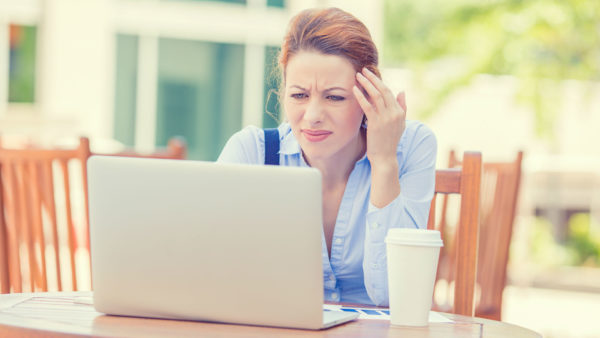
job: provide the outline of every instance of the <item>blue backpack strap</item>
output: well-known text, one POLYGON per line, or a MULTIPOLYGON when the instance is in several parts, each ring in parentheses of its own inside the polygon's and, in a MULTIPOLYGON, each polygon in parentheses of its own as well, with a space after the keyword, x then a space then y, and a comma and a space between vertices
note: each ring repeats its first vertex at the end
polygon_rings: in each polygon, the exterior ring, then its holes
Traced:
POLYGON ((270 128, 268 129, 264 129, 265 141, 265 165, 279 165, 279 151, 280 147, 279 134, 278 129, 274 128, 270 128))

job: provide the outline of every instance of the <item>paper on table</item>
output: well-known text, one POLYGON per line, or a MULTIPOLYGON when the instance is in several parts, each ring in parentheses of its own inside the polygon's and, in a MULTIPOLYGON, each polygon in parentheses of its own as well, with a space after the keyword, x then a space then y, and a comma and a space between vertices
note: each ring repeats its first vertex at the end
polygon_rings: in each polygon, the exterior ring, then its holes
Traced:
POLYGON ((76 298, 75 296, 73 302, 77 304, 92 305, 93 305, 93 297, 89 296, 77 296, 76 298))
MULTIPOLYGON (((349 307, 345 306, 328 304, 324 304, 323 308, 327 311, 340 311, 355 312, 359 313, 359 319, 369 319, 386 320, 390 320, 389 309, 375 309, 371 308, 349 307)), ((438 313, 429 311, 429 323, 453 323, 453 321, 449 319, 438 313)))

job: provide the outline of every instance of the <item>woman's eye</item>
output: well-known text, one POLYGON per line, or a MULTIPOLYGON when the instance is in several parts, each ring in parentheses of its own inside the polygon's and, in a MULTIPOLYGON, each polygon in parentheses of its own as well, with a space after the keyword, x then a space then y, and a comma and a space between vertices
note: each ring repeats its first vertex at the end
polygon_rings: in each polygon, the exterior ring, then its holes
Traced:
POLYGON ((345 100, 345 97, 337 95, 331 95, 327 96, 327 99, 334 101, 341 101, 345 100))
POLYGON ((294 93, 296 94, 291 94, 291 97, 295 99, 302 99, 307 97, 307 95, 303 93, 294 93))

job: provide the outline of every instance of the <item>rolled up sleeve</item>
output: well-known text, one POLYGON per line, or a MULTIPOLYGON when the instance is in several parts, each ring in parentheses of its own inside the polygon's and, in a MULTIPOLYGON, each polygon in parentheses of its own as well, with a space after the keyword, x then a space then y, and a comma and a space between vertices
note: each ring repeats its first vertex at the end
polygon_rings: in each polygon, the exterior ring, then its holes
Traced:
POLYGON ((435 161, 437 153, 437 141, 431 130, 423 124, 412 136, 399 150, 398 157, 401 169, 399 174, 401 190, 400 194, 390 203, 382 208, 378 208, 369 203, 369 207, 366 217, 366 228, 363 267, 365 286, 367 293, 375 305, 388 306, 387 258, 385 240, 389 228, 426 228, 431 200, 433 196, 435 185, 435 161))

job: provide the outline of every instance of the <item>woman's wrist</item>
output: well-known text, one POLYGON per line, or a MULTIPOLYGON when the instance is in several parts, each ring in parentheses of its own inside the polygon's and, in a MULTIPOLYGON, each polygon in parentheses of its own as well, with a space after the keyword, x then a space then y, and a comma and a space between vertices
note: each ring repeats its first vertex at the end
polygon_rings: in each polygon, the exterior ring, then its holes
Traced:
POLYGON ((380 161, 371 164, 371 194, 370 201, 375 207, 382 208, 390 203, 400 194, 399 171, 399 165, 397 159, 392 160, 394 161, 380 161))
POLYGON ((393 157, 394 158, 388 158, 374 161, 370 161, 371 167, 371 171, 372 175, 383 174, 381 175, 387 176, 392 174, 397 177, 399 169, 399 164, 397 158, 393 157))

